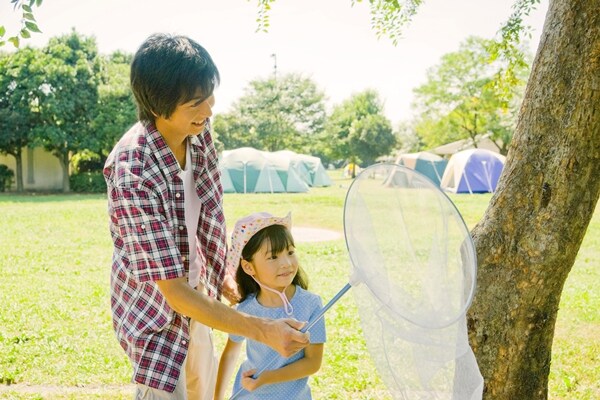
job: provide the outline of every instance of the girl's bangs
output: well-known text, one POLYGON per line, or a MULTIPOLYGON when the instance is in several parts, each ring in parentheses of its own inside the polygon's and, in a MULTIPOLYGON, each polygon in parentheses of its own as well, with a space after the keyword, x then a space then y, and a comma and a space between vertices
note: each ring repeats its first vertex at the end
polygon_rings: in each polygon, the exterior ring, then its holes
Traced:
POLYGON ((293 239, 289 230, 285 227, 281 225, 272 225, 272 226, 265 228, 266 239, 270 242, 270 249, 272 253, 277 254, 287 250, 291 246, 295 247, 293 239))

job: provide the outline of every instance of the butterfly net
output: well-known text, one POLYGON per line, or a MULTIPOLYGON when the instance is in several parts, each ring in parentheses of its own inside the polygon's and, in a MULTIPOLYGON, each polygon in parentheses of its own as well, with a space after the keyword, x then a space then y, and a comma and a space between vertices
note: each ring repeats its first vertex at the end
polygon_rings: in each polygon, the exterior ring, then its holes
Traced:
POLYGON ((353 268, 352 281, 361 283, 352 287, 359 311, 363 333, 371 356, 393 399, 437 399, 470 400, 481 399, 483 383, 476 361, 468 342, 465 314, 474 294, 476 271, 476 256, 469 232, 456 208, 447 196, 427 178, 410 169, 393 164, 378 164, 363 171, 355 180, 348 191, 344 211, 344 226, 346 241, 353 268))

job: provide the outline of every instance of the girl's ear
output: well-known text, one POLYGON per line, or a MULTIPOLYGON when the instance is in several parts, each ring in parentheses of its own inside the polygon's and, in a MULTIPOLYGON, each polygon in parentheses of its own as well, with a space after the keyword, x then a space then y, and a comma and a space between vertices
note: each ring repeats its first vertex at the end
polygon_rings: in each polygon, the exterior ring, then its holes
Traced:
POLYGON ((251 263, 246 260, 242 259, 241 262, 241 266, 245 273, 251 276, 252 276, 255 274, 254 267, 251 263))

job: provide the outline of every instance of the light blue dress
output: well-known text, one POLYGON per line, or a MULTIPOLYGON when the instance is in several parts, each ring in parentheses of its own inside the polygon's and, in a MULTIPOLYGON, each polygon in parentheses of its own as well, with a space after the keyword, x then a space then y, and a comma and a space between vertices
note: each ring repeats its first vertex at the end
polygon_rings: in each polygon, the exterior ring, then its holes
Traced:
MULTIPOLYGON (((237 393, 241 387, 240 381, 242 372, 251 369, 261 370, 267 366, 267 370, 277 369, 294 362, 304 357, 304 349, 290 358, 283 358, 271 348, 261 343, 248 339, 246 345, 246 354, 247 358, 242 364, 237 373, 232 394, 237 393)), ((264 385, 252 392, 242 390, 236 399, 249 399, 298 400, 312 399, 310 388, 307 383, 308 377, 297 380, 268 385, 264 385)), ((322 303, 320 297, 297 286, 296 291, 290 302, 294 310, 292 317, 300 321, 310 321, 322 308, 322 303)), ((264 307, 257 300, 255 295, 251 295, 236 307, 239 311, 256 316, 275 319, 288 318, 283 307, 273 308, 264 307)), ((326 332, 323 318, 310 329, 310 344, 326 343, 326 332)), ((235 342, 246 340, 244 336, 229 335, 230 339, 235 342)))

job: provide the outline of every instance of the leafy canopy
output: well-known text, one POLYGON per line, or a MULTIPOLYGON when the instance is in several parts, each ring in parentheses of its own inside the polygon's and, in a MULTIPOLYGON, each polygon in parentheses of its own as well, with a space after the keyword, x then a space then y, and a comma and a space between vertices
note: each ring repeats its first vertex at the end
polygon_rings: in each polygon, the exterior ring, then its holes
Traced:
POLYGON ((214 126, 218 139, 225 149, 229 149, 247 146, 270 151, 287 149, 300 152, 304 152, 314 136, 323 129, 325 118, 325 95, 312 80, 301 75, 292 73, 281 76, 257 79, 250 82, 243 95, 233 106, 230 112, 216 116, 214 126))
POLYGON ((324 135, 321 142, 325 147, 321 149, 326 159, 333 160, 342 160, 357 163, 371 164, 380 156, 390 154, 396 144, 396 138, 393 133, 390 121, 384 115, 383 104, 379 98, 378 92, 370 89, 353 95, 347 100, 336 106, 328 120, 324 135))
POLYGON ((529 70, 528 64, 515 66, 514 78, 509 81, 499 79, 507 67, 507 61, 492 58, 489 50, 495 41, 474 37, 470 37, 461 44, 458 51, 444 55, 439 64, 427 71, 427 82, 416 88, 413 106, 419 113, 414 127, 417 134, 426 147, 434 147, 450 142, 462 139, 471 139, 477 146, 477 141, 483 136, 488 136, 496 142, 501 152, 506 153, 516 123, 517 109, 522 97, 529 70), (501 80, 503 90, 497 91, 501 80))

